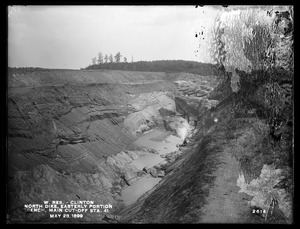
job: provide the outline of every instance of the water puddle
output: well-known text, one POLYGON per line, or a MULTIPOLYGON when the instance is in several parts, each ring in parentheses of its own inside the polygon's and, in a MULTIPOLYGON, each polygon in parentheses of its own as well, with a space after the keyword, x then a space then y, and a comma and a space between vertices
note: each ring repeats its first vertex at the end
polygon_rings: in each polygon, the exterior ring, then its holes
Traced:
POLYGON ((178 150, 176 146, 177 144, 181 144, 182 143, 182 139, 173 135, 171 135, 172 133, 171 132, 167 132, 157 129, 152 129, 154 130, 148 132, 140 137, 139 139, 134 142, 137 146, 143 147, 147 147, 147 148, 156 150, 159 154, 149 153, 132 161, 132 165, 136 166, 138 169, 142 169, 146 166, 150 168, 165 160, 160 155, 168 154, 169 153, 178 150))
POLYGON ((166 132, 162 130, 158 129, 154 129, 143 135, 133 143, 137 144, 136 145, 143 147, 148 147, 148 148, 157 150, 160 154, 166 154, 177 150, 176 144, 180 144, 183 140, 179 137, 175 136, 170 132, 166 132))
POLYGON ((122 199, 125 205, 129 205, 133 203, 138 200, 139 197, 141 196, 146 192, 153 188, 162 178, 154 178, 149 175, 148 175, 138 180, 131 186, 129 186, 122 191, 122 195, 121 199, 122 199))
MULTIPOLYGON (((140 147, 145 147, 156 150, 159 154, 149 153, 136 159, 130 163, 135 166, 141 170, 146 166, 150 168, 166 160, 160 156, 175 151, 179 149, 175 145, 180 144, 184 141, 180 138, 171 134, 171 132, 167 132, 164 130, 157 129, 153 129, 145 133, 134 142, 134 144, 140 147)), ((162 178, 154 178, 149 175, 146 175, 131 185, 126 188, 122 191, 121 199, 123 200, 125 205, 128 205, 133 203, 141 196, 146 192, 153 188, 162 178)))
POLYGON ((160 157, 160 155, 156 154, 148 154, 144 156, 142 156, 134 160, 131 164, 135 166, 139 169, 141 170, 146 166, 150 168, 157 164, 158 164, 163 161, 164 161, 164 158, 160 157))

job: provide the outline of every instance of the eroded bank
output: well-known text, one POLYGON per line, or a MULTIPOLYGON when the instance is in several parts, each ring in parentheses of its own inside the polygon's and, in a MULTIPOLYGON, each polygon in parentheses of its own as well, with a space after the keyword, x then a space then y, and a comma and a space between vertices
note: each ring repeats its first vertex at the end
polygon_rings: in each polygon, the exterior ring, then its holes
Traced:
MULTIPOLYGON (((100 204, 113 204, 115 209, 122 208, 123 203, 119 201, 120 194, 119 190, 131 184, 130 178, 142 176, 143 171, 130 163, 144 154, 152 153, 153 147, 140 148, 132 149, 132 144, 138 138, 141 133, 158 127, 167 129, 182 139, 183 131, 176 132, 177 128, 176 119, 181 113, 175 98, 184 95, 185 91, 179 91, 187 85, 178 83, 178 81, 192 82, 197 80, 206 84, 205 92, 212 90, 216 83, 213 77, 203 77, 190 74, 177 74, 111 71, 92 71, 50 70, 49 71, 29 72, 25 74, 10 72, 9 78, 8 102, 9 124, 8 153, 9 177, 9 211, 8 218, 11 222, 34 221, 59 221, 63 219, 49 219, 45 213, 30 214, 24 210, 24 204, 33 203, 39 203, 45 200, 93 200, 100 204)), ((87 214, 82 221, 93 221, 102 222, 103 214, 87 214)), ((199 89, 191 86, 192 102, 198 99, 199 89)), ((206 107, 207 101, 202 103, 198 101, 199 109, 206 107)), ((191 113, 189 119, 191 126, 194 118, 191 113)), ((161 145, 167 144, 170 139, 166 139, 161 145)))

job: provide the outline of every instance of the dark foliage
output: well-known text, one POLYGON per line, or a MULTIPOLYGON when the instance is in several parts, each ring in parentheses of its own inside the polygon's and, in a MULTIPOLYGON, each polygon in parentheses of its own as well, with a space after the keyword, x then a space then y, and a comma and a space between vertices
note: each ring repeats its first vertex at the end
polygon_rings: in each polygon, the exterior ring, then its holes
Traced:
POLYGON ((183 72, 196 74, 203 75, 219 75, 218 70, 216 66, 212 64, 203 63, 191 61, 177 60, 159 60, 157 61, 141 61, 130 63, 106 63, 95 65, 91 65, 86 68, 87 70, 92 69, 107 69, 116 70, 137 71, 141 71, 162 72, 166 72, 170 73, 177 72, 183 72))

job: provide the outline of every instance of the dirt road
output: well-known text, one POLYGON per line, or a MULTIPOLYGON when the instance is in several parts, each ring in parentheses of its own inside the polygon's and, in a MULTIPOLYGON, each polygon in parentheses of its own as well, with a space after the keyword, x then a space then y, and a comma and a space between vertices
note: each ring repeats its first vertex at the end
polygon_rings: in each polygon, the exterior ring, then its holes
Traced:
POLYGON ((250 212, 251 212, 247 202, 248 201, 244 194, 238 193, 240 188, 237 185, 237 181, 239 173, 239 164, 236 160, 228 151, 226 148, 223 152, 220 152, 221 156, 219 157, 221 164, 219 168, 215 171, 213 175, 216 176, 216 179, 207 199, 208 204, 203 207, 201 211, 205 214, 201 218, 201 223, 245 223, 250 219, 248 219, 250 212))

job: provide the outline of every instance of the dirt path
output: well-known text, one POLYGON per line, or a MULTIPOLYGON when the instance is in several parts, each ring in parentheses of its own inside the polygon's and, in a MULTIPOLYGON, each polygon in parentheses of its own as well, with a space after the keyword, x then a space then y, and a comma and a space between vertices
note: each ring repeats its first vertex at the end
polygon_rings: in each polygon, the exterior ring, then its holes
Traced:
POLYGON ((204 215, 201 219, 200 223, 245 223, 249 222, 249 218, 250 210, 247 203, 248 199, 244 194, 238 193, 240 188, 236 186, 240 168, 238 161, 229 153, 229 149, 228 149, 220 153, 223 154, 220 156, 221 164, 219 168, 215 171, 213 175, 217 177, 207 199, 207 204, 201 209, 204 215))

